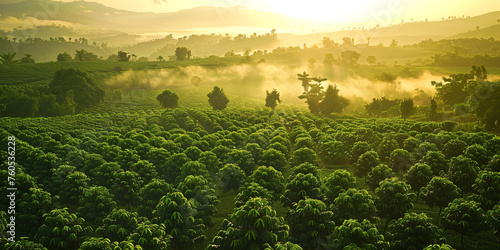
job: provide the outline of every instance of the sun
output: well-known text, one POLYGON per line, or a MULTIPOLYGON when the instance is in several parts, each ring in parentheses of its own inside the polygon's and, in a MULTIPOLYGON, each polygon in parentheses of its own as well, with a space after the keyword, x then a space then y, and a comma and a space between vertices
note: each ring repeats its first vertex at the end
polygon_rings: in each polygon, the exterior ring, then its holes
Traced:
POLYGON ((317 21, 328 22, 351 22, 363 19, 369 14, 370 9, 374 7, 377 3, 377 1, 365 0, 344 0, 340 1, 336 0, 315 0, 301 1, 279 0, 273 0, 266 3, 267 7, 272 11, 281 13, 296 17, 317 21))

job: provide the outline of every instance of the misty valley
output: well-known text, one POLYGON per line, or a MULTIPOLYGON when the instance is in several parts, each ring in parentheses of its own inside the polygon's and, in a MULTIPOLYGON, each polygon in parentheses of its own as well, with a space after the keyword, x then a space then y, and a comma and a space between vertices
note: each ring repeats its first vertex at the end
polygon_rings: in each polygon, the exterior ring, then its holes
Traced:
POLYGON ((0 249, 70 250, 245 249, 281 250, 336 249, 500 249, 500 10, 498 3, 464 1, 451 7, 450 1, 357 1, 353 2, 315 1, 300 4, 282 0, 256 1, 94 1, 10 0, 0 3, 0 184, 0 249))

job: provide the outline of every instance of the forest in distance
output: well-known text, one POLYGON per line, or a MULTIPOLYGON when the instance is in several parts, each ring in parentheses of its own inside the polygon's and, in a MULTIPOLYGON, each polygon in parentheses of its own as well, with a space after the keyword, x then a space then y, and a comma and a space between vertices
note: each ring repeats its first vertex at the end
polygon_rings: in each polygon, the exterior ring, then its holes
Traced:
POLYGON ((127 1, 116 3, 102 1, 8 0, 0 6, 0 250, 55 250, 231 250, 402 249, 433 250, 500 249, 500 35, 500 4, 464 1, 451 8, 441 7, 450 0, 401 4, 402 12, 396 12, 383 1, 359 1, 377 15, 371 17, 353 3, 313 1, 307 6, 290 1, 271 0, 266 4, 248 0, 200 5, 192 1, 127 1), (442 8, 439 14, 429 10, 442 8))

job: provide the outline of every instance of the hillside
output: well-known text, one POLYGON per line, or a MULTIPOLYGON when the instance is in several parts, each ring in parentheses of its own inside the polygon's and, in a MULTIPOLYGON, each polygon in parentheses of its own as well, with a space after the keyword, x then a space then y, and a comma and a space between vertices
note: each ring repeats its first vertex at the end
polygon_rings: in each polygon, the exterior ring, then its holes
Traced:
POLYGON ((56 20, 68 22, 94 28, 98 28, 112 30, 118 30, 130 33, 146 33, 198 28, 216 28, 232 26, 257 27, 269 27, 270 22, 274 28, 295 28, 301 25, 308 25, 312 27, 315 24, 307 21, 276 13, 251 10, 239 7, 229 8, 205 7, 200 7, 173 12, 163 13, 141 12, 133 12, 111 8, 97 3, 80 1, 74 2, 58 2, 47 0, 28 0, 12 4, 0 4, 0 14, 4 16, 10 16, 18 18, 27 17, 37 17, 42 13, 46 13, 43 6, 49 6, 49 8, 55 10, 46 17, 50 20, 56 20))
POLYGON ((479 30, 475 30, 459 34, 449 37, 450 39, 467 38, 483 38, 487 39, 492 38, 496 40, 500 40, 500 24, 484 28, 480 28, 479 30))

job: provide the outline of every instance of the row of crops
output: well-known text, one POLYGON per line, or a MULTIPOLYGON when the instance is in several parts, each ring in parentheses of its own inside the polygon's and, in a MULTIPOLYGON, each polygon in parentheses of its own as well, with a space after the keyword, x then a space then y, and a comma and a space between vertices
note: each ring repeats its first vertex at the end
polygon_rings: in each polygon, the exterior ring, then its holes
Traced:
MULTIPOLYGON (((6 226, 9 216, 4 208, 0 213, 2 241, 0 245, 4 249, 314 249, 451 249, 464 247, 468 249, 497 249, 500 224, 500 139, 492 134, 456 131, 456 122, 418 122, 395 119, 335 119, 285 107, 274 111, 263 108, 234 108, 218 111, 198 108, 167 110, 143 107, 134 110, 112 111, 48 118, 0 118, 1 159, 7 159, 6 147, 9 136, 16 136, 16 243, 9 243, 6 226), (231 207, 222 221, 216 220, 222 207, 231 207), (232 193, 235 199, 220 201, 232 193)), ((7 162, 2 162, 0 182, 6 187, 8 178, 7 162)), ((2 204, 10 204, 6 192, 0 198, 2 204)))

